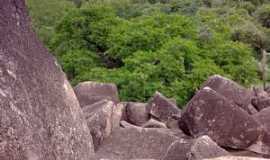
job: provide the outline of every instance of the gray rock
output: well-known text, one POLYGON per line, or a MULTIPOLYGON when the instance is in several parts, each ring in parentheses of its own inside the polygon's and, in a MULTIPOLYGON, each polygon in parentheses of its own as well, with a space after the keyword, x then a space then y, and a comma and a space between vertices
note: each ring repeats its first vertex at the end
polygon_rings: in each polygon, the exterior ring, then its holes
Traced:
POLYGON ((149 129, 137 127, 138 128, 124 128, 114 131, 111 136, 104 141, 104 145, 102 145, 96 154, 96 158, 103 159, 109 158, 114 159, 160 159, 166 152, 169 146, 175 141, 179 139, 185 135, 179 132, 174 132, 170 130, 166 129, 160 129, 153 128, 149 129))
POLYGON ((198 92, 187 105, 187 107, 182 115, 180 123, 184 123, 187 128, 184 130, 188 130, 190 134, 194 136, 207 135, 220 145, 220 146, 237 149, 244 149, 256 141, 260 134, 262 129, 258 123, 246 112, 229 101, 223 96, 208 87, 205 87, 198 92))
POLYGON ((78 84, 74 89, 76 95, 78 99, 81 106, 82 107, 93 104, 101 100, 105 99, 110 100, 116 103, 120 102, 119 101, 118 92, 117 88, 115 84, 107 83, 103 83, 93 82, 87 81, 89 82, 83 82, 78 84))
POLYGON ((251 100, 253 96, 253 92, 242 87, 236 83, 224 77, 217 75, 213 75, 215 76, 211 76, 202 86, 202 88, 207 87, 209 87, 216 91, 218 93, 222 95, 228 99, 226 100, 228 100, 234 103, 241 108, 251 114, 256 113, 256 109, 253 108, 250 104, 251 104, 251 100))
POLYGON ((30 24, 26 9, 25 0, 1 0, 0 3, 0 101, 0 160, 72 160, 76 159, 85 160, 89 160, 93 153, 92 139, 75 95, 66 77, 53 56, 49 54, 42 44, 30 28, 30 24))
POLYGON ((213 141, 207 136, 202 136, 194 140, 188 139, 190 140, 184 139, 179 140, 181 141, 175 141, 169 148, 166 154, 162 160, 200 160, 206 158, 211 158, 230 155, 229 154, 226 150, 225 150, 220 147, 213 141))
POLYGON ((165 124, 154 119, 151 119, 145 123, 142 127, 145 128, 167 128, 167 126, 165 124))
POLYGON ((146 104, 144 103, 128 102, 126 107, 126 111, 127 119, 128 122, 138 126, 142 126, 145 123, 150 119, 150 115, 147 112, 146 108, 146 104))
POLYGON ((112 118, 114 106, 114 103, 111 101, 105 100, 103 100, 94 104, 90 105, 84 107, 83 110, 84 115, 91 134, 93 138, 93 141, 95 150, 97 150, 100 145, 102 144, 103 140, 111 134, 113 126, 112 125, 112 118))
POLYGON ((149 114, 156 119, 157 119, 162 122, 167 123, 169 119, 175 115, 179 115, 181 114, 181 110, 173 103, 172 104, 171 100, 163 96, 161 93, 157 92, 156 92, 154 96, 150 99, 146 107, 149 114))

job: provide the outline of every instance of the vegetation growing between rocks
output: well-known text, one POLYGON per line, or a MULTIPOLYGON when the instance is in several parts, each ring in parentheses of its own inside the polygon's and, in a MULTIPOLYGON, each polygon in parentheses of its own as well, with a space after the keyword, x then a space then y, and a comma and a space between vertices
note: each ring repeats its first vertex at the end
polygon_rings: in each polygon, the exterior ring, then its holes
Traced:
POLYGON ((270 32, 270 5, 267 1, 259 0, 245 0, 241 1, 227 0, 127 0, 104 0, 100 1, 94 0, 49 0, 45 1, 37 0, 27 0, 33 20, 33 25, 40 37, 59 60, 68 77, 74 85, 82 81, 88 81, 113 82, 118 86, 121 99, 127 101, 146 101, 157 90, 161 92, 168 97, 174 97, 178 103, 184 105, 208 76, 215 74, 219 74, 232 79, 243 85, 248 86, 260 82, 261 78, 260 60, 262 51, 268 51, 270 32))

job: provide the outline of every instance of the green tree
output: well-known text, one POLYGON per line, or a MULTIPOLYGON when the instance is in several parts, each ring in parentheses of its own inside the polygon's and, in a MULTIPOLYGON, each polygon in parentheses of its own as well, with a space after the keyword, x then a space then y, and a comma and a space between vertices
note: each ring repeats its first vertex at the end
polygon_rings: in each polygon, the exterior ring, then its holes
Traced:
POLYGON ((65 0, 26 0, 32 19, 32 23, 35 30, 39 36, 40 39, 47 45, 54 33, 54 28, 56 24, 60 21, 62 17, 66 15, 68 11, 72 9, 74 7, 73 3, 69 2, 65 0))

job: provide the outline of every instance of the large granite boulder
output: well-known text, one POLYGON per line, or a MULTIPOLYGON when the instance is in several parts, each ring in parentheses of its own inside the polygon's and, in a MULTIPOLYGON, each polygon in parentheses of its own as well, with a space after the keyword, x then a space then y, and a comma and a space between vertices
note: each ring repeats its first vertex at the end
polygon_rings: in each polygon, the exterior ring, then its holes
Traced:
POLYGON ((233 81, 230 80, 224 77, 217 75, 216 75, 209 77, 209 78, 202 86, 202 88, 207 87, 209 87, 216 91, 218 93, 222 95, 228 99, 226 100, 228 100, 234 103, 241 108, 251 114, 253 114, 257 112, 255 108, 251 105, 251 101, 254 95, 252 91, 244 88, 239 85, 233 81))
POLYGON ((152 98, 149 101, 146 107, 148 112, 151 116, 152 117, 160 121, 165 123, 169 123, 169 121, 175 119, 172 117, 176 117, 181 115, 181 110, 177 107, 175 103, 172 103, 172 101, 161 94, 162 93, 156 92, 152 98))
POLYGON ((202 135, 207 135, 221 146, 236 149, 244 149, 246 148, 256 141, 262 129, 258 123, 246 112, 232 103, 223 96, 208 87, 205 87, 196 93, 196 94, 188 104, 181 118, 180 124, 184 122, 186 129, 183 130, 188 130, 190 134, 196 137, 202 135))
POLYGON ((84 82, 80 83, 75 87, 74 88, 75 93, 78 99, 81 106, 81 107, 85 107, 83 106, 94 104, 94 103, 104 99, 110 100, 116 103, 120 102, 119 101, 118 92, 117 88, 115 84, 107 83, 102 83, 87 81, 89 82, 84 82))
POLYGON ((263 130, 262 133, 256 143, 255 143, 248 148, 250 150, 254 152, 263 154, 268 155, 270 155, 270 115, 270 108, 267 108, 262 110, 258 113, 253 115, 254 119, 255 119, 263 126, 263 130))
POLYGON ((146 104, 144 103, 128 102, 126 106, 126 112, 127 120, 128 122, 138 126, 142 126, 144 124, 150 119, 150 115, 148 113, 146 109, 146 104))
POLYGON ((25 0, 0 0, 0 160, 72 160, 76 159, 85 160, 89 160, 93 153, 92 139, 85 121, 80 107, 73 90, 55 59, 43 46, 30 28, 30 24, 26 9, 25 0))
POLYGON ((112 119, 114 104, 112 101, 104 100, 103 100, 90 105, 86 106, 83 108, 83 112, 89 128, 91 134, 93 138, 93 141, 95 150, 99 149, 98 148, 101 144, 103 140, 111 134, 113 126, 112 125, 112 119))
POLYGON ((175 141, 169 148, 167 152, 162 160, 201 160, 205 158, 211 158, 230 155, 229 154, 226 150, 225 150, 217 145, 213 140, 207 136, 202 136, 198 138, 193 140, 194 139, 182 139, 179 141, 175 141))
POLYGON ((106 139, 103 144, 96 153, 96 159, 121 159, 125 160, 134 159, 159 159, 164 155, 171 144, 175 141, 181 139, 185 135, 181 132, 174 132, 168 129, 152 128, 151 129, 147 128, 142 128, 134 126, 135 127, 130 127, 124 128, 114 131, 110 137, 106 139))

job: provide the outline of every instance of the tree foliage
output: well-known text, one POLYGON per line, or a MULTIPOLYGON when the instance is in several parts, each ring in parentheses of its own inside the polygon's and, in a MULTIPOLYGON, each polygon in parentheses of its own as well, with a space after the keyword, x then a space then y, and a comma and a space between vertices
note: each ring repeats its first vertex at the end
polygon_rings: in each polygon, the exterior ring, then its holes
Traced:
POLYGON ((239 2, 235 1, 231 2, 220 0, 107 0, 98 1, 84 0, 78 8, 70 10, 67 15, 61 17, 54 27, 54 33, 51 37, 48 45, 58 58, 71 81, 74 85, 82 81, 89 81, 112 82, 117 84, 122 100, 131 101, 146 101, 157 90, 169 97, 174 97, 178 103, 184 105, 209 75, 218 74, 226 76, 246 86, 259 82, 258 68, 256 62, 259 49, 268 47, 269 32, 264 20, 258 17, 266 17, 264 6, 260 5, 265 3, 257 0, 239 2))

